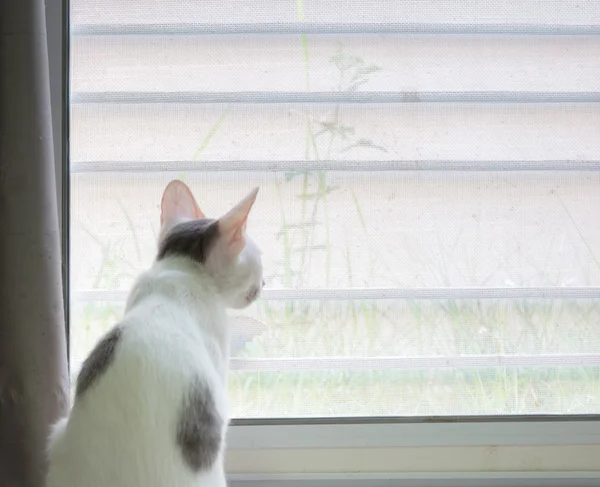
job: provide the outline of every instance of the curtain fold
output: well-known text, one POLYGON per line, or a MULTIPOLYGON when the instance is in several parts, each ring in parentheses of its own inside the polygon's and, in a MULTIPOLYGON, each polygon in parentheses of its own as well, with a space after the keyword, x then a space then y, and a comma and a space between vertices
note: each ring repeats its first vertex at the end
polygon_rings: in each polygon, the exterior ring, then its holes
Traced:
POLYGON ((45 462, 45 447, 50 424, 68 411, 68 375, 61 274, 60 232, 58 224, 52 132, 44 0, 0 1, 0 147, 0 412, 0 486, 5 487, 40 487, 44 484, 45 462))

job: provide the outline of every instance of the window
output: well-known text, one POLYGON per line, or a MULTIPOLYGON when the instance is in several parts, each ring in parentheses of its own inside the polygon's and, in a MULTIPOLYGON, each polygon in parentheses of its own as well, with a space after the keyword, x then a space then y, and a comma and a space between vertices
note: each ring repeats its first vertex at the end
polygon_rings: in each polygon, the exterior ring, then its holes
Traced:
MULTIPOLYGON (((70 0, 70 355, 73 375, 99 336, 118 319, 134 277, 153 262, 161 192, 168 181, 178 176, 191 186, 206 214, 219 214, 256 185, 262 187, 248 228, 264 250, 267 284, 262 301, 236 315, 230 382, 232 413, 239 426, 232 428, 232 444, 257 452, 231 453, 232 472, 260 472, 279 462, 272 474, 327 471, 322 458, 374 474, 383 471, 483 470, 469 447, 538 445, 538 450, 513 450, 497 470, 527 470, 518 458, 543 455, 534 470, 583 470, 598 450, 570 450, 569 463, 557 444, 594 444, 600 429, 589 417, 600 411, 600 2, 471 0, 467 2, 333 1, 230 2, 70 0), (441 465, 431 461, 432 450, 413 450, 406 464, 393 455, 373 462, 372 448, 442 447, 458 446, 441 465), (354 448, 352 455, 321 457, 313 448, 354 448), (307 460, 291 469, 288 448, 301 448, 307 460), (432 418, 463 418, 457 425, 432 418), (259 449, 274 455, 265 462, 259 449)), ((431 485, 449 478, 430 474, 431 485)), ((466 473, 456 482, 468 486, 466 473)))

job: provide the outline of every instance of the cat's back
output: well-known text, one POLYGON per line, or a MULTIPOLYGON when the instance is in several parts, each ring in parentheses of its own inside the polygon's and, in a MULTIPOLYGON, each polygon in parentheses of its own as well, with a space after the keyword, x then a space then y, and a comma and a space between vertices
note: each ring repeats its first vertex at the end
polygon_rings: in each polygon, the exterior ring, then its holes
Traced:
POLYGON ((90 486, 135 487, 203 485, 197 483, 200 475, 210 477, 210 467, 220 453, 224 423, 225 397, 218 365, 215 361, 210 337, 203 332, 186 309, 158 296, 149 298, 129 310, 123 320, 104 335, 83 364, 77 379, 75 401, 68 420, 57 425, 50 443, 50 468, 47 487, 90 486))

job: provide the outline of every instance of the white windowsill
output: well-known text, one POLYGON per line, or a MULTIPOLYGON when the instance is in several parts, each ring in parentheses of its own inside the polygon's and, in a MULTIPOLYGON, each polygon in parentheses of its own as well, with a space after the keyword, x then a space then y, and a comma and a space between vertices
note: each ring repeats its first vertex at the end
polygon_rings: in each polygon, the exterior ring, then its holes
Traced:
POLYGON ((546 418, 491 420, 462 422, 423 420, 419 422, 336 424, 292 424, 232 425, 229 430, 226 464, 231 486, 258 487, 337 487, 392 487, 454 487, 554 486, 571 487, 600 485, 600 421, 590 419, 571 421, 546 418))
POLYGON ((391 448, 414 447, 470 446, 600 445, 600 421, 596 418, 585 420, 572 420, 547 417, 521 417, 500 420, 477 418, 470 420, 457 421, 441 418, 414 418, 398 422, 373 419, 363 423, 357 421, 344 424, 345 420, 332 418, 329 423, 322 420, 315 424, 308 420, 287 425, 285 420, 261 424, 257 421, 253 424, 240 424, 234 420, 228 431, 228 448, 239 450, 309 448, 391 448))
POLYGON ((416 472, 400 474, 387 473, 381 474, 347 474, 339 475, 317 474, 261 475, 230 475, 227 482, 230 487, 348 487, 535 487, 591 487, 600 485, 600 476, 595 472, 556 472, 551 474, 535 472, 501 472, 462 473, 450 472, 426 473, 416 472))

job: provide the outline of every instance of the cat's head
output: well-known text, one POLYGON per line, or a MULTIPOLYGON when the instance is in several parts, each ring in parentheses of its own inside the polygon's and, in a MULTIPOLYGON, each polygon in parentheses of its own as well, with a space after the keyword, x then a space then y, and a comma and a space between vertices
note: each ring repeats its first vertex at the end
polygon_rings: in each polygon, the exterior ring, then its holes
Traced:
POLYGON ((165 188, 161 203, 161 227, 158 250, 158 260, 173 256, 189 257, 191 268, 211 276, 226 306, 239 309, 248 306, 259 296, 264 284, 261 253, 258 247, 246 233, 247 218, 257 196, 258 188, 253 189, 247 196, 225 214, 217 219, 206 217, 198 205, 190 189, 181 181, 173 180, 165 188))

